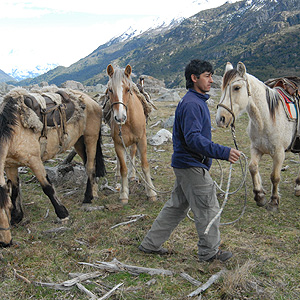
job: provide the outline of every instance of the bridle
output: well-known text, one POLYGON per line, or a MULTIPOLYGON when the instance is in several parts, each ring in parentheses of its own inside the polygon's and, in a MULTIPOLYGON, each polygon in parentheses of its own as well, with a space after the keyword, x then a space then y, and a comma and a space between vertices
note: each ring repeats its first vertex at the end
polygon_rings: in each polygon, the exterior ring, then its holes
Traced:
POLYGON ((248 80, 247 76, 246 78, 236 80, 229 84, 227 86, 225 89, 225 93, 223 98, 217 106, 217 110, 219 106, 227 110, 232 116, 233 120, 231 124, 231 127, 234 128, 235 126, 235 115, 233 111, 233 108, 231 86, 235 83, 239 81, 245 81, 246 83, 247 90, 248 96, 249 98, 251 95, 250 88, 248 80), (224 100, 226 95, 227 89, 229 86, 229 92, 230 108, 222 103, 224 100))

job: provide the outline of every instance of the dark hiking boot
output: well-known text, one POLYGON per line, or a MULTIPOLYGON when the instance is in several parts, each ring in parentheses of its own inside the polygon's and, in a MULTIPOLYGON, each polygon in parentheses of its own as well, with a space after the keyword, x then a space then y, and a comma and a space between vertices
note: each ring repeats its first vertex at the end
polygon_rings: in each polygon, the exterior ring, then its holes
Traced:
POLYGON ((141 251, 148 254, 155 254, 164 255, 169 254, 169 251, 166 249, 161 247, 160 249, 156 250, 152 250, 144 248, 141 244, 138 248, 141 251))
POLYGON ((225 251, 219 250, 215 255, 207 260, 204 261, 208 262, 211 262, 215 260, 220 260, 218 261, 224 262, 230 259, 233 255, 230 251, 225 251))

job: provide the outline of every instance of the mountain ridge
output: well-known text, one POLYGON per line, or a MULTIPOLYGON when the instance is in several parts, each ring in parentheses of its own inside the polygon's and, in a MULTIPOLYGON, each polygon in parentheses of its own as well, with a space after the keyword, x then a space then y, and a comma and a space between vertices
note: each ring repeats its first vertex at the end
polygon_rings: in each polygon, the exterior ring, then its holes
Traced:
POLYGON ((167 87, 173 87, 184 86, 184 68, 190 59, 199 58, 211 61, 215 67, 217 74, 221 76, 227 60, 236 63, 243 60, 249 72, 262 80, 283 75, 299 75, 300 38, 298 33, 300 28, 300 0, 244 0, 232 3, 227 2, 219 7, 202 11, 190 17, 168 26, 148 30, 136 36, 130 36, 125 39, 117 37, 100 46, 91 53, 77 62, 68 67, 58 67, 40 76, 30 79, 22 80, 19 84, 27 85, 34 84, 44 81, 58 85, 67 80, 76 80, 86 85, 107 84, 106 66, 110 63, 124 67, 130 63, 134 73, 150 75, 164 81, 167 87))

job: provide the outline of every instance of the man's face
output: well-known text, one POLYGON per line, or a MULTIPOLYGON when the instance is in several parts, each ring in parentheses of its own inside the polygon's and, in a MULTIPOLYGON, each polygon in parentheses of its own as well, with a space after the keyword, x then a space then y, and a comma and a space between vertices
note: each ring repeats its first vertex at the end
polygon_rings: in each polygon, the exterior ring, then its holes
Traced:
POLYGON ((194 90, 198 92, 204 94, 210 91, 211 85, 212 81, 213 83, 212 74, 209 72, 203 72, 205 73, 201 73, 199 77, 193 74, 192 77, 191 77, 194 83, 194 90))

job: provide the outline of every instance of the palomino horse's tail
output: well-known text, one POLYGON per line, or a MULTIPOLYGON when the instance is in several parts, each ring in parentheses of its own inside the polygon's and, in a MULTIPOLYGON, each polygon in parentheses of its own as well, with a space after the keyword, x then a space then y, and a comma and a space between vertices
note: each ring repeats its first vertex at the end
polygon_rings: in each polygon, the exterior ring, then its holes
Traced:
POLYGON ((104 159, 102 151, 102 145, 101 147, 102 141, 101 129, 100 128, 99 135, 97 144, 96 159, 96 177, 104 177, 106 173, 105 165, 104 163, 104 159))

